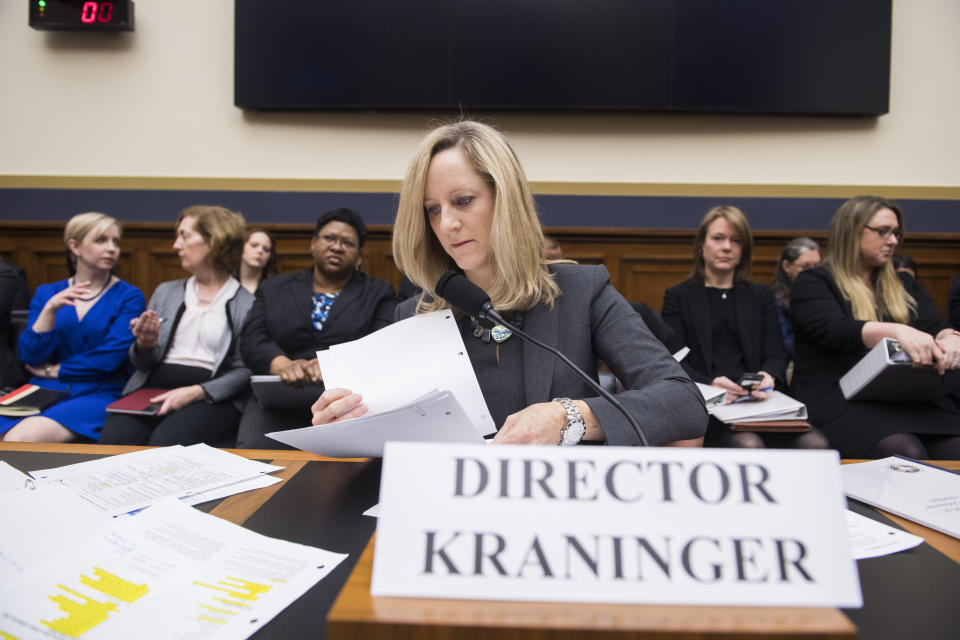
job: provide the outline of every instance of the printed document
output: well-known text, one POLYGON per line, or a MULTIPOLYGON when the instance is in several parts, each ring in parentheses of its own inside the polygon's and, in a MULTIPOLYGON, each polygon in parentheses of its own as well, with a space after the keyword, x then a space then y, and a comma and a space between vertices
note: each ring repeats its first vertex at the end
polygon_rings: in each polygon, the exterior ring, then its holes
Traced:
POLYGON ((68 488, 100 510, 116 516, 145 508, 166 497, 187 498, 233 485, 233 491, 198 500, 203 501, 247 490, 240 482, 259 479, 261 475, 283 468, 251 460, 201 444, 186 447, 178 446, 144 450, 56 468, 31 472, 31 476, 40 484, 56 483, 68 488))
POLYGON ((389 326, 360 339, 316 352, 326 388, 345 388, 360 394, 369 412, 363 416, 330 424, 268 433, 269 437, 300 449, 332 457, 381 457, 385 442, 392 440, 470 443, 484 443, 483 436, 494 433, 495 429, 452 312, 448 310, 415 316, 389 326))
POLYGON ((326 388, 345 388, 362 395, 370 415, 408 406, 418 398, 434 390, 447 391, 459 402, 479 436, 492 434, 495 429, 452 312, 448 310, 414 316, 386 327, 355 341, 332 346, 329 350, 316 352, 326 388))
POLYGON ((166 500, 135 516, 113 521, 111 528, 92 536, 73 540, 55 559, 0 587, 0 637, 21 640, 71 638, 94 640, 103 638, 237 640, 250 636, 329 573, 347 556, 329 551, 266 537, 172 500, 166 500))
POLYGON ((888 555, 913 548, 924 542, 922 538, 864 516, 847 509, 848 537, 853 558, 857 560, 888 555))
POLYGON ((848 496, 951 536, 960 538, 960 475, 928 464, 899 457, 890 457, 879 460, 844 465, 840 468, 844 491, 848 496))
POLYGON ((482 444, 486 441, 478 434, 456 399, 448 392, 440 392, 435 390, 406 405, 390 411, 330 424, 269 433, 271 438, 306 451, 337 458, 365 457, 382 457, 385 443, 389 441, 442 442, 473 444, 482 444))

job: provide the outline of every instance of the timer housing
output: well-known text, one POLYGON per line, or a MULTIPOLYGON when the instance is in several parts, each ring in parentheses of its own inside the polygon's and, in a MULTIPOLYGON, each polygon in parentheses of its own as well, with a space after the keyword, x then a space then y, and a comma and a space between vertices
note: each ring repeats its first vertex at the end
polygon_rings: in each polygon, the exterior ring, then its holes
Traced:
POLYGON ((32 28, 41 30, 80 31, 134 31, 134 4, 132 0, 107 0, 103 1, 81 0, 29 0, 29 24, 32 28))

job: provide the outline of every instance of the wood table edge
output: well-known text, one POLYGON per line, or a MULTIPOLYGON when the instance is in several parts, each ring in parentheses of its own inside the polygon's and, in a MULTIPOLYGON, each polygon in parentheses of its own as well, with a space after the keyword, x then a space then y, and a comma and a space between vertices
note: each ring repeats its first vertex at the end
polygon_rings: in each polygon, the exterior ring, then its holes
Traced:
POLYGON ((500 639, 543 638, 548 630, 567 640, 595 638, 598 633, 606 637, 655 637, 659 639, 686 638, 755 638, 765 636, 784 638, 856 638, 856 626, 839 609, 823 607, 721 607, 485 601, 373 597, 370 590, 375 540, 374 534, 326 617, 329 640, 361 638, 368 640, 391 640, 409 637, 415 628, 418 640, 474 638, 490 634, 500 639))

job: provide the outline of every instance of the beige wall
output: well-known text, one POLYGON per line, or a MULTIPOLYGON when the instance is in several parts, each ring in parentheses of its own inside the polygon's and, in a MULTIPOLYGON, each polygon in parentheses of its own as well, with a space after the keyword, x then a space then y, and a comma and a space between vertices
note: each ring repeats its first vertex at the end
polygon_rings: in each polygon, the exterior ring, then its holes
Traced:
MULTIPOLYGON (((233 0, 136 0, 137 30, 130 35, 47 33, 28 28, 26 1, 0 1, 0 175, 175 176, 399 180, 415 145, 434 114, 344 113, 336 114, 245 113, 232 105, 233 0)), ((894 7, 891 112, 879 118, 752 117, 645 114, 515 114, 490 116, 511 136, 532 181, 585 182, 960 186, 960 37, 960 3, 955 0, 897 0, 894 7)))

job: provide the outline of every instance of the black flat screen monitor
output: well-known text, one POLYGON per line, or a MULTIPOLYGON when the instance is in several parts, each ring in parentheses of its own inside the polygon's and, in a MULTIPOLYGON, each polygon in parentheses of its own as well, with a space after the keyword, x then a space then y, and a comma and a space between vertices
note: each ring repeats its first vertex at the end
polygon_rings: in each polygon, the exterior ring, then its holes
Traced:
POLYGON ((502 110, 610 110, 876 115, 888 112, 892 0, 624 0, 256 0, 235 0, 235 105, 249 109, 322 110, 502 110))

